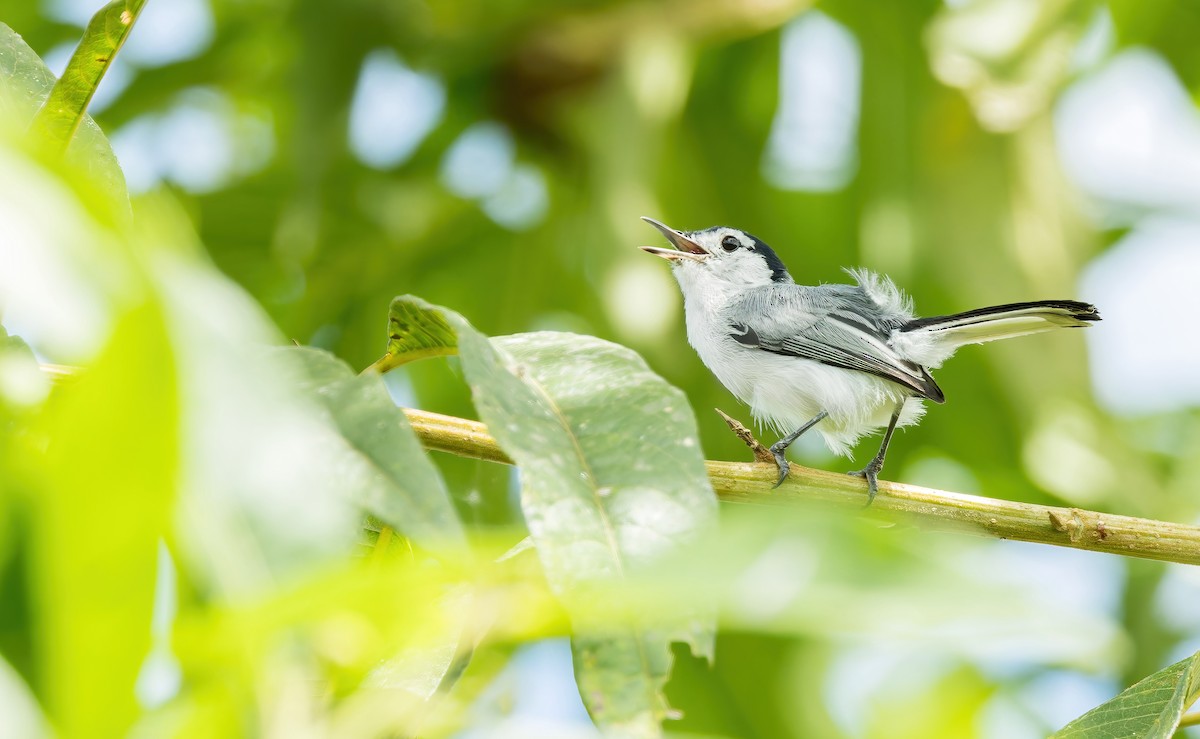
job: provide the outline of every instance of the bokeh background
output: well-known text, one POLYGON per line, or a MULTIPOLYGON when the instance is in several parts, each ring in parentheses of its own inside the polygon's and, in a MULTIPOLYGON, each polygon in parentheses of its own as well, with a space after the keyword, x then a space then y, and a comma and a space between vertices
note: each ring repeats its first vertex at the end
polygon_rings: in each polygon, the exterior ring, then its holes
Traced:
MULTIPOLYGON (((682 229, 731 224, 773 244, 799 282, 840 282, 847 265, 887 272, 931 315, 1021 299, 1080 298, 1097 304, 1105 320, 1091 330, 967 348, 936 375, 949 400, 894 443, 884 478, 969 493, 1189 522, 1200 514, 1200 359, 1195 322, 1200 313, 1200 10, 1167 0, 1013 0, 584 2, 151 0, 90 108, 112 143, 134 195, 168 192, 181 204, 213 264, 259 302, 286 337, 330 350, 360 368, 381 355, 388 300, 406 292, 455 309, 492 336, 547 328, 591 334, 630 346, 692 399, 709 459, 744 459, 747 453, 710 409, 748 416, 706 371, 685 342, 680 299, 665 265, 634 248, 660 239, 637 218, 648 214, 682 229)), ((771 533, 746 572, 786 602, 814 580, 855 583, 854 597, 827 597, 782 628, 751 628, 751 617, 721 631, 713 669, 682 654, 668 693, 685 715, 675 730, 736 736, 1042 736, 1148 674, 1200 648, 1200 574, 1191 568, 1034 546, 808 520, 727 510, 731 525, 771 533)), ((525 646, 480 699, 470 736, 587 733, 564 641, 525 646)), ((7 5, 1 18, 61 72, 97 2, 44 0, 7 5)), ((503 467, 438 456, 464 517, 481 528, 518 520, 510 472, 503 467)), ((474 414, 454 366, 432 361, 390 374, 387 382, 398 403, 461 416, 474 414)), ((842 470, 853 465, 807 442, 794 448, 797 461, 842 470)))

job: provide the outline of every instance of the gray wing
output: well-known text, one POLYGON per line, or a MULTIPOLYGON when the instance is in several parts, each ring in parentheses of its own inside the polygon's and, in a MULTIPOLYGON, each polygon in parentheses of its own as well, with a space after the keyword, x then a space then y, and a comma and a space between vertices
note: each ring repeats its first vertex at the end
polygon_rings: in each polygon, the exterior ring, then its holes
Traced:
POLYGON ((729 335, 743 345, 771 353, 808 359, 829 365, 872 374, 909 388, 917 395, 940 403, 944 401, 944 394, 925 368, 898 355, 887 339, 894 326, 860 287, 848 285, 825 285, 814 287, 794 285, 779 285, 752 291, 730 305, 724 313, 729 326, 729 335))

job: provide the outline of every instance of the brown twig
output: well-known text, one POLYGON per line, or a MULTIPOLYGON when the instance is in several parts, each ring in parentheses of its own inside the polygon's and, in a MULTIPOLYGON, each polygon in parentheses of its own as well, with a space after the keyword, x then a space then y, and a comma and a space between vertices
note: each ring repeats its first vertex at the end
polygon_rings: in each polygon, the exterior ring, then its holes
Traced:
POLYGON ((745 425, 725 413, 719 408, 713 409, 719 414, 736 436, 751 449, 757 462, 775 464, 775 459, 773 453, 757 439, 745 425))

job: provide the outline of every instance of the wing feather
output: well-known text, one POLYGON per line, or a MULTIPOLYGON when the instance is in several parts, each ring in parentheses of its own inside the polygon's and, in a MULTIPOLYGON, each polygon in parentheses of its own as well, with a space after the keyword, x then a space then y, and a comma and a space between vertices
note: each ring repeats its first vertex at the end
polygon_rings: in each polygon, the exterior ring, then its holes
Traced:
POLYGON ((730 336, 741 344, 771 353, 807 359, 829 365, 871 374, 907 387, 919 396, 944 403, 944 394, 925 368, 900 356, 888 340, 889 333, 873 315, 877 310, 860 288, 849 286, 825 286, 813 288, 789 285, 769 288, 770 294, 752 294, 734 304, 727 314, 730 318, 730 336))

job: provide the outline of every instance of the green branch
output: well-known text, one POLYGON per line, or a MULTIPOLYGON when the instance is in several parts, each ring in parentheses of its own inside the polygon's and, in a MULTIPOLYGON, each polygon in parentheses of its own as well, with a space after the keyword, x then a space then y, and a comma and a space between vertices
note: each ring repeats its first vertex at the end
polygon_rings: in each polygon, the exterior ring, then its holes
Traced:
MULTIPOLYGON (((733 503, 790 506, 819 502, 859 509, 863 515, 904 522, 926 530, 954 532, 1039 543, 1186 564, 1200 564, 1200 527, 1070 508, 1036 505, 881 481, 878 496, 870 508, 864 509, 865 483, 857 477, 793 465, 793 472, 779 489, 772 488, 776 474, 775 464, 708 461, 706 466, 714 488, 722 500, 733 503)), ((427 448, 486 461, 511 464, 508 457, 479 422, 412 409, 404 409, 414 429, 427 448)))
MULTIPOLYGON (((793 472, 778 490, 772 487, 777 472, 773 461, 750 463, 707 461, 707 470, 713 486, 722 500, 733 503, 791 506, 820 502, 858 509, 862 515, 907 523, 923 529, 1039 543, 1184 564, 1200 564, 1200 527, 1071 508, 1037 505, 880 481, 878 497, 870 508, 864 509, 865 483, 857 477, 793 465, 793 472)), ((429 449, 496 463, 513 464, 482 423, 415 409, 403 409, 423 445, 429 449)), ((761 446, 743 426, 721 413, 734 431, 764 461, 761 446)), ((76 372, 73 368, 42 366, 59 383, 73 378, 76 372)))

